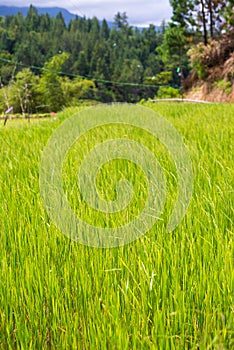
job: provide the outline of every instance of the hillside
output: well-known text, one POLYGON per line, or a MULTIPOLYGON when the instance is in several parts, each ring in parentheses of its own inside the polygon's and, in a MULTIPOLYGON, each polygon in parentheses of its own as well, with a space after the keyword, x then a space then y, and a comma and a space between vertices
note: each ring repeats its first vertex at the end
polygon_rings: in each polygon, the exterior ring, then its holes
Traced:
POLYGON ((186 98, 199 99, 214 102, 234 102, 234 39, 232 35, 225 35, 218 40, 211 40, 207 46, 201 44, 189 51, 190 58, 193 69, 185 81, 186 98))
MULTIPOLYGON (((217 79, 215 80, 211 79, 212 75, 217 71, 223 69, 218 66, 213 68, 210 76, 207 81, 201 80, 196 81, 192 88, 188 89, 186 92, 186 98, 196 100, 202 100, 212 102, 217 102, 215 103, 221 102, 234 103, 234 84, 229 81, 225 79, 217 79)), ((234 61, 234 55, 230 59, 226 61, 224 67, 228 65, 232 61, 232 66, 234 61)), ((234 71, 233 67, 232 72, 234 71)))

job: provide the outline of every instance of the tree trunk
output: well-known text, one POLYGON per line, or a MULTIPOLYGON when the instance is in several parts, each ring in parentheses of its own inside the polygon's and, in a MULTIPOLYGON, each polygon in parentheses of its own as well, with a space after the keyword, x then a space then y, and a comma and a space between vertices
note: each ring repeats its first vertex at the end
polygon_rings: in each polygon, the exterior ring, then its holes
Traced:
POLYGON ((201 0, 201 4, 202 10, 201 8, 202 14, 203 29, 203 33, 204 43, 206 46, 208 43, 207 27, 206 20, 205 7, 204 0, 201 0))
POLYGON ((212 0, 209 0, 208 3, 208 8, 210 20, 210 34, 211 38, 214 38, 214 20, 213 11, 212 0))

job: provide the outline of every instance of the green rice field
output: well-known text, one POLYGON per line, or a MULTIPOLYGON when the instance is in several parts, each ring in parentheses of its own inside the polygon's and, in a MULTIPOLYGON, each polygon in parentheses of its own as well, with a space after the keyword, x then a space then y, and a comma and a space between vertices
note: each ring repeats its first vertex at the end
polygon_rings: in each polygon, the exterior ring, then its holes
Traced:
POLYGON ((74 144, 64 161, 63 172, 63 186, 69 202, 75 213, 84 220, 96 226, 116 227, 130 221, 141 212, 147 197, 147 184, 143 170, 125 159, 113 161, 103 167, 97 179, 97 188, 104 199, 115 200, 115 182, 127 177, 134 187, 134 196, 129 206, 121 213, 104 215, 88 207, 81 196, 77 183, 77 171, 85 154, 97 143, 103 142, 107 138, 125 137, 142 143, 154 153, 162 167, 167 181, 167 199, 163 213, 152 229, 136 241, 124 246, 106 249, 89 247, 72 240, 60 232, 47 213, 40 195, 39 178, 42 153, 51 135, 63 121, 86 107, 70 108, 48 119, 27 121, 8 120, 6 127, 0 120, 0 202, 1 206, 0 221, 1 236, 0 257, 0 349, 108 349, 112 350, 165 349, 234 349, 234 246, 233 242, 234 174, 233 144, 234 136, 234 104, 212 104, 208 105, 163 103, 155 104, 148 102, 144 105, 159 113, 176 128, 188 150, 192 163, 194 175, 193 193, 187 213, 174 232, 167 232, 165 228, 176 198, 177 180, 176 168, 171 157, 164 146, 150 135, 135 128, 118 125, 97 128, 83 136, 74 144))

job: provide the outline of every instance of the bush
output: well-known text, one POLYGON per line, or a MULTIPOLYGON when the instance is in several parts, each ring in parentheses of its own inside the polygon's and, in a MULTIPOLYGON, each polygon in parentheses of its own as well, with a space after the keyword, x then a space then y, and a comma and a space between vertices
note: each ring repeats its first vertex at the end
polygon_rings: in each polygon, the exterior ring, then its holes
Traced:
MULTIPOLYGON (((190 59, 190 63, 191 67, 197 74, 199 79, 205 79, 208 75, 211 68, 218 66, 222 66, 229 57, 231 58, 229 65, 232 64, 232 60, 231 56, 233 52, 234 39, 230 37, 226 36, 224 38, 218 41, 214 40, 209 41, 208 45, 204 45, 204 43, 200 43, 188 51, 188 55, 190 59)), ((232 71, 232 66, 227 72, 232 71)))
POLYGON ((180 92, 180 90, 172 87, 160 87, 158 91, 157 96, 159 98, 176 98, 181 97, 180 92))
POLYGON ((232 83, 228 81, 224 80, 220 80, 218 81, 213 85, 224 92, 228 95, 231 93, 232 89, 232 83))
POLYGON ((194 47, 188 51, 188 54, 190 58, 190 63, 192 68, 197 74, 199 79, 204 79, 207 77, 208 73, 207 62, 206 63, 207 54, 207 50, 206 46, 202 43, 201 43, 194 47))
POLYGON ((165 85, 169 83, 172 79, 172 72, 170 71, 164 71, 152 77, 145 77, 144 82, 144 84, 161 85, 165 85))

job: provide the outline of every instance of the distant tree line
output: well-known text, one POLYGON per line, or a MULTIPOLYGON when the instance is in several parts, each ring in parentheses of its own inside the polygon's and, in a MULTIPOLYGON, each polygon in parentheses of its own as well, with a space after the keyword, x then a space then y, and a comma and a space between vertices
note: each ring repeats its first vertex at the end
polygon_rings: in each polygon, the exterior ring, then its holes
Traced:
POLYGON ((202 41, 207 45, 210 38, 217 38, 224 33, 233 32, 233 1, 209 0, 170 0, 173 10, 172 21, 166 25, 163 21, 159 30, 153 25, 143 29, 133 28, 128 23, 126 13, 117 13, 114 19, 116 25, 110 28, 105 20, 101 22, 96 18, 89 19, 77 17, 66 26, 63 16, 60 12, 55 19, 47 15, 39 15, 35 7, 30 6, 27 16, 23 17, 20 13, 14 16, 0 17, 0 108, 3 109, 9 105, 13 105, 15 110, 24 113, 28 111, 34 112, 39 109, 44 110, 58 110, 67 105, 75 104, 80 99, 95 99, 102 102, 121 101, 135 102, 145 98, 153 97, 167 86, 179 87, 190 70, 189 59, 187 53, 190 47, 202 41))

